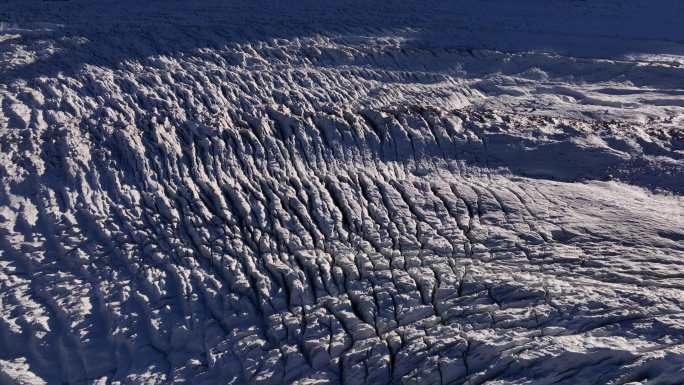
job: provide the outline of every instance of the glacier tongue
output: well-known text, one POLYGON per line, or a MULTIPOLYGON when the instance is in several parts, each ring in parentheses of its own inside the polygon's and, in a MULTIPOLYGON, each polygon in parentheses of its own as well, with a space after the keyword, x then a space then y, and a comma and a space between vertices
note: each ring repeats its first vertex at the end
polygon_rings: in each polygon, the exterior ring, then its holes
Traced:
POLYGON ((677 2, 467 1, 458 4, 340 1, 255 2, 97 1, 28 1, 0 3, 0 384, 556 384, 684 384, 684 98, 684 33, 678 25, 684 7, 677 2))

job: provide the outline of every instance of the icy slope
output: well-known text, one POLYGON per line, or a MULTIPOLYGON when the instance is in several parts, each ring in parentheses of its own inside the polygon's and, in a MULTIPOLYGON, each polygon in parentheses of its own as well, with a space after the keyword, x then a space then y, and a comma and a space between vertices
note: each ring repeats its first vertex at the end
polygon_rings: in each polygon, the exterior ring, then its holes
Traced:
POLYGON ((73 1, 8 1, 0 7, 0 384, 531 384, 684 384, 684 69, 684 32, 679 25, 684 8, 679 2, 619 1, 464 1, 457 4, 396 2, 285 2, 73 1))

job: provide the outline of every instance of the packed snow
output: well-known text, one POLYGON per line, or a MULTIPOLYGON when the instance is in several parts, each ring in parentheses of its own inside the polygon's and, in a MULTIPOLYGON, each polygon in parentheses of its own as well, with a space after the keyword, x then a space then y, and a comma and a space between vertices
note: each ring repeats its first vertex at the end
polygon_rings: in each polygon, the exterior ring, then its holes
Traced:
POLYGON ((6 0, 0 4, 0 384, 207 384, 491 384, 684 384, 684 2, 672 0, 572 0, 354 1, 6 0))

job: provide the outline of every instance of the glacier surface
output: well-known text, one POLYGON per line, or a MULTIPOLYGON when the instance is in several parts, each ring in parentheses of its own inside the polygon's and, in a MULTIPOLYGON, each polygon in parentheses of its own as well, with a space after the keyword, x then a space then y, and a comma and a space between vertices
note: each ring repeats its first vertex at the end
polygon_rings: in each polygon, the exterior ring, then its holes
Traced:
POLYGON ((341 1, 7 0, 0 5, 0 384, 263 384, 684 384, 684 39, 683 2, 634 0, 341 1))

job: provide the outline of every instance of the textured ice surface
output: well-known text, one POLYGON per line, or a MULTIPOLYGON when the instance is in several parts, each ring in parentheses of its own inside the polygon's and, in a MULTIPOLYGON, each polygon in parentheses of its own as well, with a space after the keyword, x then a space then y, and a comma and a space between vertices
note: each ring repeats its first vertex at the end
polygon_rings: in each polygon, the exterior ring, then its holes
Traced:
POLYGON ((0 384, 684 384, 684 120, 684 3, 673 1, 514 1, 406 2, 334 1, 243 2, 225 1, 8 1, 0 4, 0 384))

